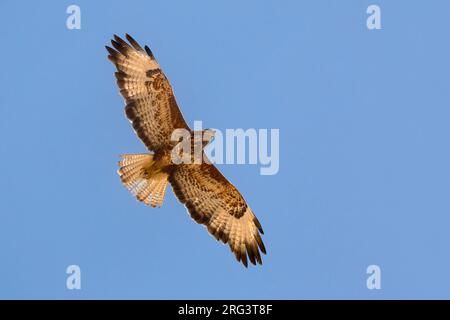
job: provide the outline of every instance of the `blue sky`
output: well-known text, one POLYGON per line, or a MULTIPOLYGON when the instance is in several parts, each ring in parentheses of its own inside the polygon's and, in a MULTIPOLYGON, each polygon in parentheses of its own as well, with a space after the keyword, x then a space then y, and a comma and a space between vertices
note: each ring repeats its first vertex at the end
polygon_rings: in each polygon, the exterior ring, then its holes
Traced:
POLYGON ((450 136, 450 58, 449 31, 450 3, 446 1, 113 1, 41 2, 1 1, 1 42, 0 145, 2 176, 0 183, 0 298, 162 298, 269 298, 368 298, 450 298, 450 231, 450 150, 447 143, 450 136), (202 120, 206 128, 280 128, 280 171, 274 176, 261 176, 256 165, 220 165, 220 170, 238 187, 264 226, 267 251, 263 266, 245 269, 237 263, 227 247, 219 244, 200 226, 194 223, 169 189, 163 208, 153 209, 138 203, 123 187, 115 171, 119 154, 146 151, 127 122, 104 46, 114 34, 128 33, 151 47, 172 84, 186 121, 202 120), (82 290, 66 289, 66 267, 73 264, 81 266, 82 290), (81 30, 66 29, 66 7, 73 3, 81 7, 81 30), (366 267, 373 264, 381 266, 381 290, 366 289, 366 267), (368 30, 366 8, 372 3, 381 7, 382 30, 368 30))

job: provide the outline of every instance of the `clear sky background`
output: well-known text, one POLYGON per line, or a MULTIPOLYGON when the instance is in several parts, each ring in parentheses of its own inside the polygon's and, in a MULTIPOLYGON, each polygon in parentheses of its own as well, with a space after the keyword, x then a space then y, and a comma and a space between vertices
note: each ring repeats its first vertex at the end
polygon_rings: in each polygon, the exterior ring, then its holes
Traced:
POLYGON ((450 1, 229 1, 1 1, 0 144, 0 298, 213 298, 450 298, 450 152, 449 148, 450 126, 450 1), (112 35, 128 33, 151 47, 172 84, 186 121, 202 120, 206 128, 280 128, 280 172, 275 176, 261 176, 257 165, 220 165, 220 169, 240 190, 263 224, 268 254, 262 267, 242 268, 227 249, 191 220, 169 188, 164 206, 156 210, 142 205, 122 186, 116 172, 119 154, 146 151, 126 120, 105 47, 112 35), (82 267, 82 290, 66 290, 66 268, 73 263, 82 267), (382 29, 369 31, 366 26, 366 9, 371 3, 381 6, 382 29), (81 6, 81 30, 66 29, 66 7, 73 3, 81 6), (366 289, 366 267, 375 263, 381 267, 381 290, 366 289))

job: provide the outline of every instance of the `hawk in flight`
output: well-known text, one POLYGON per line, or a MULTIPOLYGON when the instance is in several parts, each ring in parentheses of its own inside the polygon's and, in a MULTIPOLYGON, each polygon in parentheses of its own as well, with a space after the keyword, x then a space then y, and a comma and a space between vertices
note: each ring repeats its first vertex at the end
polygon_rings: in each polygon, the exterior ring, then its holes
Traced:
MULTIPOLYGON (((172 151, 177 143, 170 139, 175 129, 185 129, 194 138, 194 133, 186 123, 178 106, 171 86, 150 49, 146 45, 143 49, 132 37, 126 34, 127 42, 115 35, 111 42, 113 48, 105 46, 109 53, 108 57, 118 70, 115 74, 120 92, 126 102, 125 113, 136 133, 151 153, 122 155, 118 171, 123 184, 141 201, 154 207, 162 205, 166 189, 169 181, 176 196, 186 207, 190 215, 197 223, 205 225, 210 234, 230 247, 236 258, 247 267, 249 259, 252 264, 262 264, 260 251, 265 254, 266 250, 261 237, 263 230, 260 223, 237 189, 223 176, 215 166, 208 161, 175 164, 172 160, 172 151)), ((212 138, 211 130, 203 130, 201 134, 210 135, 206 142, 202 142, 202 149, 212 138)))

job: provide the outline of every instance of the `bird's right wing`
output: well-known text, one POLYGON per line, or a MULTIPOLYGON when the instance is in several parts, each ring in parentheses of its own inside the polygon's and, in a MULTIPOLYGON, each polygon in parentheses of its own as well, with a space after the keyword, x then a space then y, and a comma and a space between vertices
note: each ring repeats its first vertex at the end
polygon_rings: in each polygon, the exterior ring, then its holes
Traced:
POLYGON ((130 36, 127 33, 126 37, 130 44, 119 37, 115 35, 111 43, 114 48, 106 47, 109 53, 108 58, 115 64, 117 71, 115 74, 120 92, 126 102, 125 112, 135 131, 139 137, 150 151, 154 151, 167 148, 171 143, 170 139, 172 134, 175 129, 180 128, 190 130, 182 115, 176 102, 171 86, 149 48, 145 45, 145 50, 130 36))
POLYGON ((263 230, 260 223, 237 189, 225 178, 213 164, 201 163, 203 164, 182 164, 175 166, 174 170, 168 178, 177 197, 187 208, 192 218, 198 223, 205 225, 208 231, 217 239, 228 245, 238 261, 241 261, 247 268, 248 262, 247 258, 254 264, 262 264, 260 251, 265 254, 266 250, 261 237, 263 230))

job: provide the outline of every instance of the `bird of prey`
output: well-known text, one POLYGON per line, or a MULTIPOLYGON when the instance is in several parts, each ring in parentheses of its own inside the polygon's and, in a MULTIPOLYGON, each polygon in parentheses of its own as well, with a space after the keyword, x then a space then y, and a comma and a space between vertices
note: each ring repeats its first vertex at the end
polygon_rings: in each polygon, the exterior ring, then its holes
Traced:
MULTIPOLYGON (((192 136, 196 134, 186 123, 178 106, 171 86, 149 47, 142 48, 132 37, 126 34, 127 42, 115 35, 111 42, 113 48, 106 46, 108 57, 118 70, 115 72, 116 82, 125 101, 125 113, 137 135, 151 153, 139 154, 123 154, 119 163, 118 173, 124 186, 132 192, 138 200, 153 207, 162 205, 168 183, 170 183, 176 196, 186 207, 193 220, 205 226, 210 234, 230 247, 237 260, 248 266, 248 259, 253 264, 262 264, 260 251, 265 254, 266 250, 261 237, 263 230, 260 223, 240 193, 219 171, 211 162, 207 161, 175 164, 171 155, 176 142, 171 140, 172 132, 176 129, 186 129, 192 136)), ((211 137, 202 143, 201 149, 212 139, 213 132, 204 130, 200 132, 211 137)))

